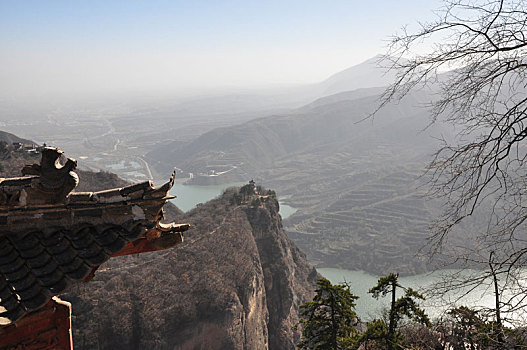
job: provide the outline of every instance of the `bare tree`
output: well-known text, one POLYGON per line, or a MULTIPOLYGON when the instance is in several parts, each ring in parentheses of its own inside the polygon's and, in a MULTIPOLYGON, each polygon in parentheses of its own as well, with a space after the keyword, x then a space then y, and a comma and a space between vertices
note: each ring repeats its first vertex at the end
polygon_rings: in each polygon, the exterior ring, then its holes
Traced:
MULTIPOLYGON (((441 253, 450 235, 471 217, 485 218, 486 229, 470 233, 471 240, 474 244, 456 259, 488 266, 490 270, 470 279, 462 278, 459 286, 478 286, 491 280, 496 297, 495 316, 501 329, 501 313, 525 307, 526 290, 522 285, 525 273, 520 273, 522 267, 527 266, 527 46, 527 0, 445 0, 435 22, 421 23, 416 31, 403 29, 402 34, 393 37, 387 54, 381 60, 397 71, 397 80, 383 94, 379 109, 394 100, 399 100, 415 89, 429 88, 436 95, 431 103, 432 123, 445 122, 455 126, 454 136, 445 136, 441 147, 435 154, 427 169, 433 195, 440 197, 445 204, 443 213, 432 226, 429 249, 432 255, 441 253), (498 279, 515 286, 516 292, 504 295, 507 284, 498 285, 498 279)), ((456 284, 450 280, 449 288, 456 284)))
POLYGON ((456 137, 443 140, 443 145, 435 155, 428 168, 432 186, 432 193, 441 197, 446 201, 446 210, 434 226, 433 245, 438 250, 454 227, 476 213, 486 202, 493 211, 488 218, 487 230, 481 236, 489 251, 506 248, 512 253, 506 262, 516 266, 526 264, 525 223, 527 216, 527 170, 526 166, 527 149, 527 2, 519 0, 458 0, 446 1, 444 6, 438 13, 438 21, 421 25, 416 33, 405 32, 393 38, 386 60, 399 72, 396 82, 385 91, 380 108, 392 100, 402 98, 412 90, 429 86, 437 91, 437 98, 431 103, 433 122, 442 121, 453 124, 457 128, 456 137))

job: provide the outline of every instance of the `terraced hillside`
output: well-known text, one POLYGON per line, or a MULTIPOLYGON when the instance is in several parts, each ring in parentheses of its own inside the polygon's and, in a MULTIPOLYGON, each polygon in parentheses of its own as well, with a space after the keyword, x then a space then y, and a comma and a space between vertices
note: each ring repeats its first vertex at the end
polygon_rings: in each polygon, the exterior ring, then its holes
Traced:
POLYGON ((433 219, 439 212, 438 204, 425 197, 427 191, 426 178, 422 177, 428 154, 433 148, 419 150, 419 138, 407 138, 418 142, 415 146, 410 142, 401 143, 386 142, 380 129, 368 150, 357 147, 342 147, 341 151, 321 157, 313 153, 298 154, 288 159, 281 159, 274 168, 264 171, 260 178, 266 179, 278 189, 279 193, 287 196, 285 202, 299 210, 284 222, 286 232, 307 254, 310 261, 319 266, 366 270, 375 273, 384 273, 388 271, 398 271, 404 274, 410 274, 427 271, 429 267, 415 256, 425 243, 433 219), (305 170, 294 172, 295 168, 305 170))
POLYGON ((149 154, 166 167, 174 166, 195 174, 205 174, 201 178, 212 178, 217 181, 247 180, 253 178, 264 185, 276 188, 278 193, 286 198, 285 203, 300 209, 284 222, 286 231, 305 252, 310 260, 319 266, 360 269, 376 273, 391 271, 409 274, 426 271, 429 267, 415 256, 426 240, 432 219, 439 211, 438 205, 424 198, 426 179, 420 176, 439 142, 433 136, 448 135, 450 131, 441 124, 428 128, 428 110, 419 107, 432 96, 427 92, 416 93, 397 104, 391 105, 376 115, 375 119, 363 120, 376 104, 378 89, 366 89, 325 97, 286 115, 263 118, 228 128, 216 129, 183 146, 165 147, 149 154), (230 167, 226 175, 205 175, 214 168, 220 172, 230 167))
POLYGON ((425 269, 423 263, 414 256, 425 243, 429 225, 433 216, 434 206, 423 197, 423 191, 418 189, 422 182, 416 172, 401 169, 385 176, 366 178, 364 182, 360 182, 343 190, 335 199, 330 201, 325 208, 321 208, 308 215, 297 215, 288 220, 286 228, 289 235, 300 246, 310 252, 310 258, 320 266, 341 267, 351 269, 363 269, 380 274, 390 271, 395 267, 399 270, 409 274, 421 272, 425 269))

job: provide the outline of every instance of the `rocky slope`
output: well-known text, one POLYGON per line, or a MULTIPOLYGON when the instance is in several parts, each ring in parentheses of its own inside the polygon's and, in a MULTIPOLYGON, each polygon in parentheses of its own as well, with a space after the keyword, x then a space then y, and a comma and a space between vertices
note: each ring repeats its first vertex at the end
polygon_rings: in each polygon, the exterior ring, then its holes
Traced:
POLYGON ((185 236, 186 242, 172 250, 113 259, 101 270, 91 282, 77 285, 63 298, 73 303, 74 342, 76 349, 110 349, 114 348, 143 349, 292 349, 298 336, 291 328, 298 321, 297 306, 311 297, 317 274, 307 263, 305 256, 285 235, 278 211, 278 202, 272 196, 259 203, 246 202, 238 204, 236 189, 230 189, 222 196, 178 217, 178 221, 191 223, 194 227, 185 236))

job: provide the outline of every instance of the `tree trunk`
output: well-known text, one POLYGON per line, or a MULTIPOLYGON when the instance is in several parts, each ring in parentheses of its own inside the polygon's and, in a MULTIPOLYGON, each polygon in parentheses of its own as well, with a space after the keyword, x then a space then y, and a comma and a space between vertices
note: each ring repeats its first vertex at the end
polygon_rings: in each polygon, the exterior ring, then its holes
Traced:
POLYGON ((337 333, 338 325, 336 324, 335 313, 335 305, 334 296, 331 292, 330 296, 331 304, 331 308, 332 332, 332 340, 331 338, 332 345, 332 349, 338 350, 337 337, 337 333))
POLYGON ((503 348, 503 329, 500 311, 501 309, 499 296, 499 289, 497 277, 496 272, 493 265, 492 258, 494 251, 491 251, 489 258, 489 265, 492 275, 494 284, 495 304, 496 322, 497 330, 497 334, 498 348, 501 349, 503 348))
POLYGON ((393 349, 394 327, 395 329, 395 306, 396 296, 397 278, 395 278, 392 282, 392 291, 391 306, 389 316, 389 327, 387 341, 387 345, 388 349, 393 349))

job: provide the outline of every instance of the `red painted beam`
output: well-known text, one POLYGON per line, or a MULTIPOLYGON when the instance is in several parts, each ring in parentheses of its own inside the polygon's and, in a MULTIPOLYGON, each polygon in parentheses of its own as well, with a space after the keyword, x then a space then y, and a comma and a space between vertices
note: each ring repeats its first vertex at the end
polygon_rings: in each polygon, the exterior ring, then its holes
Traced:
POLYGON ((189 226, 188 224, 173 224, 165 227, 163 226, 159 226, 147 232, 145 236, 127 244, 121 251, 111 256, 113 257, 155 251, 167 249, 183 242, 183 237, 181 232, 188 230, 189 226))
POLYGON ((71 304, 55 297, 44 306, 37 311, 24 317, 14 324, 0 329, 0 349, 27 350, 72 350, 71 317, 71 304))

